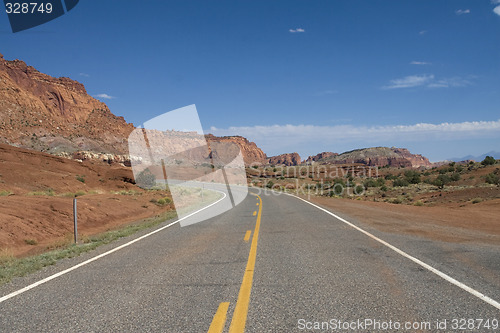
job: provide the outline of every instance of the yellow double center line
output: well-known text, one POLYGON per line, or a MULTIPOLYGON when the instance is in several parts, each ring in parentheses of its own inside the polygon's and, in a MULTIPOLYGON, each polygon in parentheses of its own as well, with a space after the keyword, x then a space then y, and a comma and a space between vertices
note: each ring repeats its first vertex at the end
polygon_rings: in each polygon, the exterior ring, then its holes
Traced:
MULTIPOLYGON (((258 239, 262 212, 262 200, 260 196, 256 195, 259 202, 258 204, 259 208, 257 216, 256 225, 253 234, 249 256, 239 293, 229 330, 229 333, 244 333, 247 316, 251 291, 256 260, 258 239)), ((229 303, 221 303, 213 319, 208 332, 211 333, 219 333, 223 331, 226 319, 226 315, 229 303)))

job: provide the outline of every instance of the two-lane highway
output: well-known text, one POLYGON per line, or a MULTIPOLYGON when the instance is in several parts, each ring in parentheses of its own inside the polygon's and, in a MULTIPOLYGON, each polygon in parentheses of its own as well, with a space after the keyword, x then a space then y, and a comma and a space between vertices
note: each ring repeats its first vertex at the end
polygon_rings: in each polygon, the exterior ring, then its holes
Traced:
MULTIPOLYGON (((374 320, 383 326, 385 322, 416 323, 423 326, 406 331, 456 331, 451 327, 453 319, 500 320, 500 309, 411 260, 373 238, 317 208, 295 197, 253 190, 258 196, 250 195, 237 207, 206 221, 181 228, 176 224, 0 303, 0 332, 69 332, 73 331, 118 332, 243 332, 340 331, 333 328, 338 320, 352 324, 356 321, 374 320), (445 320, 446 330, 438 329, 437 324, 445 320)), ((88 253, 81 257, 63 261, 55 266, 0 288, 0 297, 81 262, 97 254, 88 253)), ((460 282, 494 299, 499 299, 500 280, 482 280, 459 273, 460 282)), ((426 242, 422 249, 411 247, 411 255, 427 263, 429 249, 443 249, 440 245, 426 242)), ((350 326, 346 331, 404 331, 396 329, 350 326)), ((452 276, 455 270, 453 266, 439 267, 439 262, 433 261, 433 267, 452 276)), ((436 252, 436 259, 445 254, 436 252)))

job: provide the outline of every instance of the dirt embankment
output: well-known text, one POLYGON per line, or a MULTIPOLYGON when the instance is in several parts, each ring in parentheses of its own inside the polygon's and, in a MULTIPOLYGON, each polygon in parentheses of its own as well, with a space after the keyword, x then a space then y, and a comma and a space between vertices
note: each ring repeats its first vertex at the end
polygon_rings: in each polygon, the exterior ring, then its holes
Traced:
POLYGON ((474 204, 452 203, 434 207, 422 206, 398 205, 380 202, 370 202, 355 200, 320 197, 312 197, 310 201, 357 219, 361 222, 384 232, 409 234, 447 242, 473 242, 491 244, 500 244, 500 198, 474 204))
POLYGON ((73 217, 72 206, 73 198, 77 195, 79 234, 83 237, 101 232, 173 209, 173 205, 158 205, 155 201, 168 195, 163 191, 145 191, 133 184, 133 176, 130 168, 89 161, 79 162, 29 150, 22 149, 6 145, 0 145, 0 250, 18 256, 33 254, 69 241, 73 231, 73 217))

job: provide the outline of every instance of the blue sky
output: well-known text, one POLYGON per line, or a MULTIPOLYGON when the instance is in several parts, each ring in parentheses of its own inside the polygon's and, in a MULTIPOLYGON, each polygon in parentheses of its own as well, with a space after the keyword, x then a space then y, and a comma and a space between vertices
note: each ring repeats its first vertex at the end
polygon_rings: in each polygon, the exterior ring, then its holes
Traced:
POLYGON ((137 125, 162 113, 191 104, 196 104, 204 129, 217 135, 240 134, 257 143, 269 155, 297 151, 303 158, 322 151, 340 152, 357 148, 383 145, 404 147, 435 160, 500 151, 500 0, 428 0, 402 1, 398 0, 208 1, 132 1, 83 1, 69 13, 50 23, 12 35, 5 12, 0 14, 0 52, 8 59, 20 58, 43 72, 55 76, 68 76, 85 84, 88 92, 108 104, 112 112, 137 125))

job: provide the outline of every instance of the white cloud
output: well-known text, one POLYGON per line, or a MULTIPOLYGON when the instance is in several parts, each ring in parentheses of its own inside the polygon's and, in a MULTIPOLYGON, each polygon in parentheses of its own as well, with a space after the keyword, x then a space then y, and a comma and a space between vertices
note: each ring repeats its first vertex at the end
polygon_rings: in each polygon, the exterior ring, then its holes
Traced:
POLYGON ((88 77, 90 77, 90 75, 86 73, 82 73, 84 72, 78 74, 81 76, 88 77))
POLYGON ((425 85, 429 83, 434 79, 434 75, 429 75, 425 74, 423 75, 417 75, 407 76, 403 78, 390 80, 390 84, 381 88, 385 89, 389 89, 408 88, 421 86, 425 85))
POLYGON ((102 94, 98 94, 94 96, 100 98, 105 99, 115 99, 116 97, 103 93, 102 94))
POLYGON ((500 137, 500 119, 495 121, 477 121, 433 124, 429 123, 419 123, 411 125, 360 126, 346 125, 325 126, 309 125, 277 125, 265 126, 231 127, 224 129, 213 127, 206 131, 218 136, 235 135, 241 135, 255 142, 265 151, 294 151, 297 147, 306 145, 315 147, 319 144, 329 143, 336 144, 350 142, 360 142, 367 147, 382 144, 390 144, 405 142, 435 142, 439 140, 457 140, 500 137))
POLYGON ((463 9, 459 9, 454 12, 458 15, 467 14, 471 13, 470 12, 470 10, 469 9, 461 10, 463 9))
POLYGON ((458 87, 462 87, 471 85, 472 83, 468 80, 458 77, 453 77, 451 78, 446 78, 438 80, 427 85, 427 87, 432 88, 439 88, 458 87))
POLYGON ((415 65, 431 65, 431 63, 430 62, 418 61, 411 61, 410 64, 415 65))
POLYGON ((436 88, 464 87, 467 86, 472 85, 472 82, 466 79, 457 76, 455 77, 435 79, 435 76, 432 74, 424 74, 418 75, 407 76, 403 78, 390 80, 390 84, 382 87, 382 89, 388 89, 411 88, 419 87, 436 88))
POLYGON ((424 35, 429 31, 423 30, 421 30, 419 33, 419 35, 424 35))
POLYGON ((314 94, 316 96, 322 96, 331 95, 339 93, 337 90, 323 90, 325 91, 320 91, 314 94))
POLYGON ((500 6, 498 6, 494 8, 493 11, 494 13, 500 16, 500 6))
POLYGON ((296 28, 298 29, 289 29, 289 32, 292 33, 301 33, 305 32, 305 30, 301 28, 296 28))
POLYGON ((500 0, 491 0, 491 3, 494 4, 500 4, 500 0))

